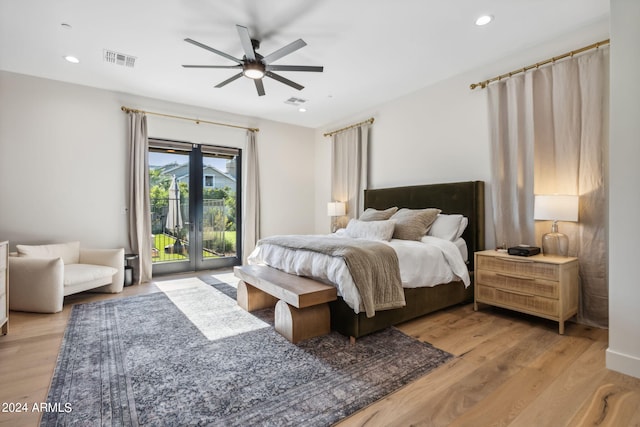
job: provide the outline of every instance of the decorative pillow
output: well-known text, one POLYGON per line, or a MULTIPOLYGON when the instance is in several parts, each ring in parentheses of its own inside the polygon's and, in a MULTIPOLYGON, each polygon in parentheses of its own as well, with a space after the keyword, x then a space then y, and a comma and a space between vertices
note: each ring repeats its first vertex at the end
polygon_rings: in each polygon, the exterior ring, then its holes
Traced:
POLYGON ((402 208, 393 215, 390 220, 396 220, 393 236, 394 239, 413 240, 419 241, 425 235, 426 235, 437 216, 442 210, 434 208, 421 209, 417 210, 402 208))
POLYGON ((62 258, 64 264, 77 264, 79 261, 80 241, 72 242, 59 244, 37 245, 16 245, 17 253, 22 257, 53 258, 62 258))
POLYGON ((468 220, 463 223, 466 219, 463 215, 455 214, 439 214, 436 218, 427 234, 427 235, 451 241, 454 241, 459 238, 466 227, 468 220))
POLYGON ((385 210, 377 210, 373 208, 368 208, 362 213, 358 219, 361 221, 375 221, 388 220, 393 214, 397 212, 398 207, 392 207, 385 210))
POLYGON ((351 219, 348 224, 346 230, 347 236, 354 238, 362 238, 372 240, 378 240, 389 241, 394 233, 395 221, 391 220, 375 221, 362 221, 355 219, 351 219))

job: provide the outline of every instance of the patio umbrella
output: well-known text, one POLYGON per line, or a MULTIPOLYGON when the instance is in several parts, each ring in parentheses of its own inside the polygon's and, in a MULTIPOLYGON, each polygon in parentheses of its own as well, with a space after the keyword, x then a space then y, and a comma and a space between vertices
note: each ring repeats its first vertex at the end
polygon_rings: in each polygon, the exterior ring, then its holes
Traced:
POLYGON ((180 191, 174 174, 168 191, 168 208, 166 222, 166 230, 177 235, 178 231, 183 228, 183 224, 180 206, 180 191))

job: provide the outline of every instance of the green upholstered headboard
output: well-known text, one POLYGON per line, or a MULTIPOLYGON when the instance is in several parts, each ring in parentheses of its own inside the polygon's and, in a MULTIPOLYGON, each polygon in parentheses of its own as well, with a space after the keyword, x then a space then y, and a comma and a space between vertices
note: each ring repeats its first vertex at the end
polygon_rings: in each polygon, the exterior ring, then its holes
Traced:
POLYGON ((485 236, 484 203, 484 181, 468 181, 464 182, 446 183, 365 190, 365 207, 371 207, 377 209, 383 209, 395 206, 402 208, 418 209, 423 208, 440 208, 444 214, 461 214, 469 218, 469 225, 461 237, 466 241, 469 253, 469 270, 473 271, 474 252, 484 249, 485 236))

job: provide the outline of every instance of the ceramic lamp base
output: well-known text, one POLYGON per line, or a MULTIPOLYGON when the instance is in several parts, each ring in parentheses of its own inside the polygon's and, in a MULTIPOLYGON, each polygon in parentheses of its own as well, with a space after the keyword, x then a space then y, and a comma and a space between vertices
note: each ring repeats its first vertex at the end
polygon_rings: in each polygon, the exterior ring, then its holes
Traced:
POLYGON ((542 240, 542 250, 544 255, 549 255, 568 256, 568 248, 569 244, 568 237, 564 234, 557 232, 552 232, 543 235, 542 240))

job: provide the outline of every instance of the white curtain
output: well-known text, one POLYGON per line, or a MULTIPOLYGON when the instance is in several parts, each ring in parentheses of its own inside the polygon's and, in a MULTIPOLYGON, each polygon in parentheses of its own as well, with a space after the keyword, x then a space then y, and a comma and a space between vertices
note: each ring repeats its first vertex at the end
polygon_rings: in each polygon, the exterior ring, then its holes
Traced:
POLYGON ((579 256, 581 289, 578 321, 598 326, 608 326, 608 294, 605 228, 606 211, 605 166, 608 129, 608 48, 605 47, 489 86, 488 94, 491 130, 493 169, 493 204, 497 243, 504 241, 509 245, 534 242, 540 246, 541 235, 551 230, 550 222, 536 222, 533 236, 529 235, 533 220, 533 194, 579 194, 579 223, 560 222, 560 231, 570 237, 569 255, 579 256), (514 152, 528 153, 522 158, 514 152), (526 233, 517 229, 526 226, 526 233))
POLYGON ((152 259, 151 222, 148 167, 148 146, 147 123, 145 113, 129 112, 129 160, 128 217, 128 239, 130 252, 137 253, 139 263, 138 274, 136 278, 137 283, 150 281, 152 277, 152 259))
POLYGON ((257 242, 260 237, 260 202, 259 179, 258 156, 257 150, 256 135, 255 131, 247 131, 247 140, 244 158, 245 158, 244 176, 243 207, 243 227, 242 231, 243 251, 242 258, 245 265, 248 256, 254 249, 257 242))
POLYGON ((532 112, 533 94, 530 73, 513 77, 505 82, 492 85, 488 88, 492 174, 492 194, 496 244, 501 245, 512 246, 523 243, 528 244, 534 241, 533 198, 534 181, 533 176, 533 136, 532 127, 533 117, 532 112))
POLYGON ((344 227, 350 218, 358 218, 364 209, 364 192, 368 184, 368 141, 370 125, 368 123, 332 135, 332 162, 331 175, 332 201, 346 202, 346 216, 337 220, 337 225, 344 227))

